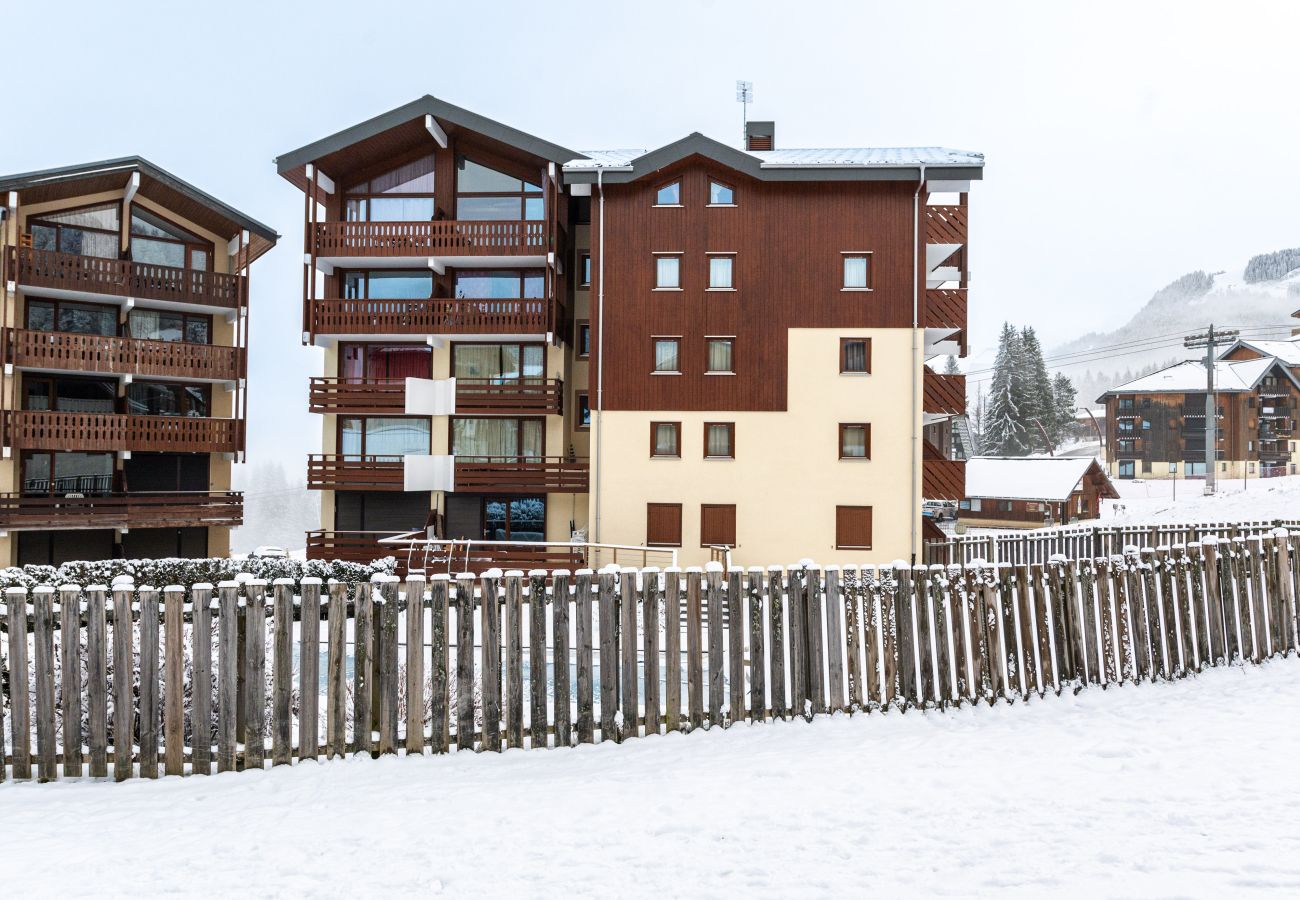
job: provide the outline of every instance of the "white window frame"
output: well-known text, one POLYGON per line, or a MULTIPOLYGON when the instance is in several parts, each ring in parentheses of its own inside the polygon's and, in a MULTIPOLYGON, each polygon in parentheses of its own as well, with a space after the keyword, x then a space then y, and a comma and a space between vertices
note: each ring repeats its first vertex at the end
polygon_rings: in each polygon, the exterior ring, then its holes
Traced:
POLYGON ((721 251, 708 251, 706 255, 709 264, 708 271, 708 283, 705 291, 712 292, 733 292, 737 290, 735 283, 736 279, 735 252, 721 251), (729 260, 729 286, 716 286, 712 285, 713 275, 713 265, 715 260, 729 260))
POLYGON ((842 281, 841 292, 872 292, 871 277, 873 265, 872 251, 856 250, 858 251, 841 251, 842 265, 842 281), (866 286, 847 286, 847 262, 849 258, 866 258, 866 286))
POLYGON ((654 252, 655 264, 655 278, 654 291, 679 292, 683 290, 682 283, 682 252, 678 251, 670 252, 654 252), (674 259, 676 264, 676 286, 663 286, 659 285, 660 274, 660 262, 666 259, 674 259))

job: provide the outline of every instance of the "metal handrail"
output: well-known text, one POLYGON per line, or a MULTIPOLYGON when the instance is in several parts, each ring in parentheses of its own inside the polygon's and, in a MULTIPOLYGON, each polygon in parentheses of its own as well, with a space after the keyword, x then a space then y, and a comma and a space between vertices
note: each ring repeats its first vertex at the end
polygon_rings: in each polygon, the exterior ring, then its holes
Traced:
MULTIPOLYGON (((677 549, 673 548, 569 541, 508 541, 477 539, 426 538, 423 531, 413 531, 379 539, 377 543, 384 545, 403 545, 407 547, 407 571, 427 571, 434 549, 444 547, 448 548, 445 559, 448 574, 452 573, 452 564, 458 559, 463 561, 465 571, 468 567, 473 549, 477 547, 512 547, 530 549, 546 547, 565 548, 582 551, 584 559, 589 562, 592 551, 612 551, 616 565, 618 551, 640 554, 643 569, 648 563, 648 556, 652 553, 668 553, 671 557, 670 566, 678 566, 677 549), (416 551, 423 546, 422 565, 415 566, 416 551)), ((433 559, 434 564, 443 560, 433 559)))

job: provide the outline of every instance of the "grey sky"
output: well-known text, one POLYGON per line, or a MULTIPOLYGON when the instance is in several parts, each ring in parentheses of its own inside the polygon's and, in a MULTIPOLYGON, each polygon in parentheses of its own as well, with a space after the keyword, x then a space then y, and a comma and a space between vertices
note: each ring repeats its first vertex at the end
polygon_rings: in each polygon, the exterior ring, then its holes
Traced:
POLYGON ((320 371, 321 352, 300 347, 302 196, 274 173, 273 157, 428 92, 571 148, 654 147, 697 130, 726 141, 737 141, 741 123, 732 83, 740 77, 756 83, 751 117, 776 119, 780 146, 944 145, 986 153, 986 179, 972 196, 972 345, 987 345, 1003 318, 1037 326, 1047 344, 1119 324, 1158 287, 1190 269, 1241 266, 1250 255, 1298 243, 1300 118, 1294 112, 1296 6, 1290 3, 816 3, 765 2, 543 3, 228 2, 202 6, 173 2, 9 4, 3 15, 5 112, 0 132, 0 173, 138 153, 281 231, 283 243, 253 269, 249 459, 278 459, 297 477, 319 440, 319 421, 306 413, 306 376, 320 371))

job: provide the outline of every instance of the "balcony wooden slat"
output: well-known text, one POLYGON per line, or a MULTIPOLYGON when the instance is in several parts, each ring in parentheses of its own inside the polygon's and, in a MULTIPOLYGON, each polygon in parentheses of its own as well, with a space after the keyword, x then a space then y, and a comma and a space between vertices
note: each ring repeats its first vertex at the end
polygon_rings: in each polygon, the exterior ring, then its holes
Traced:
POLYGON ((966 380, 964 374, 940 374, 925 366, 923 370, 923 409, 924 413, 947 415, 964 415, 966 408, 966 380))
POLYGON ((0 527, 13 530, 53 528, 103 528, 217 526, 239 526, 243 520, 243 492, 148 492, 144 493, 116 493, 81 496, 26 496, 19 494, 0 494, 0 527))
POLYGON ((131 374, 142 376, 200 378, 233 382, 241 377, 241 354, 237 347, 60 332, 50 332, 9 328, 6 344, 8 354, 7 361, 21 368, 51 369, 108 374, 131 374))
POLYGON ((423 547, 418 547, 413 554, 408 547, 398 544, 381 544, 379 539, 394 536, 388 532, 309 531, 307 535, 306 555, 308 559, 330 561, 337 560, 365 564, 389 556, 397 558, 399 575, 408 573, 408 558, 412 569, 432 574, 439 572, 469 572, 480 574, 489 569, 582 568, 588 564, 584 547, 542 546, 532 547, 523 542, 509 545, 472 545, 467 554, 464 545, 450 545, 452 560, 448 563, 448 544, 435 548, 426 556, 423 547))
POLYGON ((926 219, 926 242, 944 244, 966 244, 968 240, 968 224, 967 207, 959 205, 927 205, 925 209, 926 219))
POLYGON ((22 449, 101 451, 126 450, 132 451, 215 452, 234 453, 244 448, 244 422, 237 419, 20 410, 4 412, 3 417, 3 442, 5 446, 22 449))
POLYGON ((455 491, 460 492, 583 493, 588 492, 589 463, 587 459, 573 460, 562 457, 530 458, 476 457, 471 458, 457 457, 455 461, 455 491))
POLYGON ((440 220, 412 222, 328 222, 315 225, 316 255, 327 257, 390 257, 449 256, 537 256, 547 252, 546 222, 540 221, 487 221, 440 220))
POLYGON ((311 454, 308 459, 307 482, 308 489, 353 489, 399 491, 404 490, 404 465, 402 457, 352 454, 311 454))
POLYGON ((231 309, 238 309, 246 289, 244 276, 227 274, 65 253, 28 247, 9 247, 9 276, 23 287, 70 291, 111 296, 170 301, 231 309))
MULTIPOLYGON (((457 413, 508 414, 558 414, 562 411, 563 383, 560 379, 525 378, 521 379, 457 379, 457 413)), ((313 377, 310 382, 309 409, 314 413, 401 415, 405 413, 405 379, 355 379, 328 377, 313 377)))
POLYGON ((554 331, 553 303, 545 299, 488 300, 478 299, 368 300, 345 299, 321 299, 310 302, 308 330, 314 334, 404 334, 419 335, 442 334, 542 334, 554 331))

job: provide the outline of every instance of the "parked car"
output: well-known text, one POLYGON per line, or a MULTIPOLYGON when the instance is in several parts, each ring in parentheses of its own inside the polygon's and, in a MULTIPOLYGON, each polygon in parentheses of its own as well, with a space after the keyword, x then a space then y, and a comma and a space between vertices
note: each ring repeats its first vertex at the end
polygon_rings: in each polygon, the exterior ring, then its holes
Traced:
POLYGON ((255 548, 249 556, 256 558, 287 558, 289 555, 288 551, 281 547, 269 545, 263 545, 255 548))
POLYGON ((937 521, 952 520, 956 519, 957 508, 956 504, 950 501, 925 501, 923 505, 923 516, 927 518, 931 518, 937 521))

